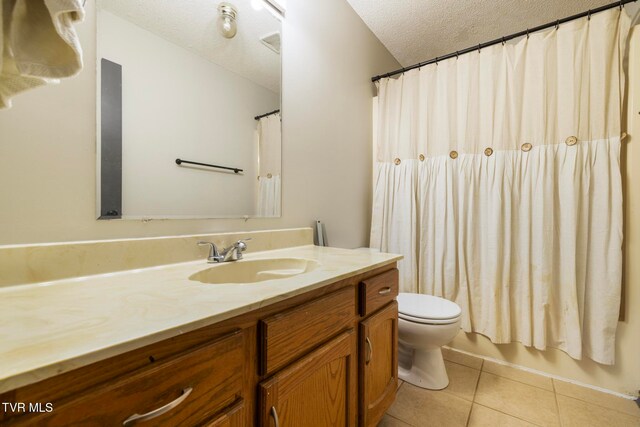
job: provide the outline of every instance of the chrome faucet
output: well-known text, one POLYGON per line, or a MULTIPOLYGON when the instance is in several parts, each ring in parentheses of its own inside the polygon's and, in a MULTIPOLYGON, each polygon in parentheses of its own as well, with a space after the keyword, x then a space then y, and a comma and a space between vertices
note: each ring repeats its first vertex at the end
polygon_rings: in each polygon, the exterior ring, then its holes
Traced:
POLYGON ((210 245, 210 249, 209 254, 207 258, 207 262, 211 263, 218 262, 222 262, 223 258, 219 253, 219 252, 216 245, 213 242, 199 241, 196 243, 200 246, 205 245, 210 245))
POLYGON ((245 238, 237 241, 230 246, 219 251, 217 247, 213 242, 199 241, 197 245, 210 245, 210 250, 207 258, 207 262, 212 263, 235 261, 242 259, 243 255, 242 254, 247 248, 246 241, 251 240, 251 238, 245 238))

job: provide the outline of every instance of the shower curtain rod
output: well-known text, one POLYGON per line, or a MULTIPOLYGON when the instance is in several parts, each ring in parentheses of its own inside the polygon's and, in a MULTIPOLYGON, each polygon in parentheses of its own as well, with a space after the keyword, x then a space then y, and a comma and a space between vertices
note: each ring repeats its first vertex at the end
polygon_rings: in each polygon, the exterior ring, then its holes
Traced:
POLYGON ((265 117, 269 116, 273 114, 279 113, 280 111, 278 108, 277 110, 271 111, 271 112, 260 115, 254 117, 255 120, 258 120, 265 117))
POLYGON ((438 57, 406 67, 384 74, 372 77, 372 82, 418 68, 444 60, 475 51, 479 51, 484 48, 500 43, 504 43, 510 40, 520 37, 527 36, 531 33, 554 27, 558 27, 559 25, 567 22, 585 17, 589 17, 593 14, 617 7, 620 7, 621 11, 625 4, 634 2, 638 0, 622 0, 574 15, 522 31, 487 42, 445 55, 438 57))

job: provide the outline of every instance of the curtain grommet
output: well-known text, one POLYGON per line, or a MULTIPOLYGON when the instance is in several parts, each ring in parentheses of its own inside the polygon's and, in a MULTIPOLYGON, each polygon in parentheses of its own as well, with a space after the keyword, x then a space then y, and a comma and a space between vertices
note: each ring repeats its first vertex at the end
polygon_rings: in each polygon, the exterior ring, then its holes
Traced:
POLYGON ((422 154, 419 155, 419 160, 422 161, 426 160, 425 159, 425 156, 422 154))
POLYGON ((494 151, 493 150, 493 149, 489 147, 484 150, 484 154, 488 157, 492 155, 494 151))
POLYGON ((395 165, 399 165, 401 164, 401 160, 399 158, 395 158, 394 163, 395 165))
POLYGON ((458 156, 458 152, 456 151, 451 151, 449 155, 451 159, 456 159, 458 156))
POLYGON ((272 174, 270 173, 268 173, 267 176, 268 179, 271 179, 272 178, 272 174))
POLYGON ((524 143, 523 145, 522 143, 521 150, 524 152, 529 152, 532 148, 532 144, 530 143, 524 143))
POLYGON ((569 136, 565 141, 565 142, 567 146, 571 146, 575 145, 578 141, 577 137, 573 136, 569 136))

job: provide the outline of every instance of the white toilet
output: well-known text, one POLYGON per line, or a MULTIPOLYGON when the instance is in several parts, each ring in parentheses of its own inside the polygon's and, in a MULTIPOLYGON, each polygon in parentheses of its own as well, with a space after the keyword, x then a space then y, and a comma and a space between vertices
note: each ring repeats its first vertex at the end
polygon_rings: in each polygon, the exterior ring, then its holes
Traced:
POLYGON ((400 293, 397 298, 399 315, 398 325, 399 337, 399 354, 398 359, 400 379, 422 388, 437 390, 447 387, 449 381, 446 371, 441 350, 442 346, 450 342, 459 332, 461 320, 461 309, 456 303, 434 296, 410 293, 400 293))

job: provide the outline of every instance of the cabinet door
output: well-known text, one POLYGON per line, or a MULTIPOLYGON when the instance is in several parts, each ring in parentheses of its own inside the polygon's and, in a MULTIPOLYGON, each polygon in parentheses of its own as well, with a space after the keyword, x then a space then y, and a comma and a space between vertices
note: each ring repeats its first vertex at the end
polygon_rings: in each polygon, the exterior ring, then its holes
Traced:
POLYGON ((398 339, 398 309, 397 302, 393 301, 384 308, 360 323, 360 359, 359 367, 360 405, 359 418, 361 426, 375 426, 395 399, 398 379, 397 345, 398 339))
POLYGON ((213 419, 203 424, 203 427, 239 427, 244 426, 245 418, 244 409, 245 411, 243 398, 238 401, 222 414, 217 416, 213 419))
POLYGON ((357 346, 356 335, 353 330, 349 330, 328 342, 300 360, 290 365, 259 385, 260 411, 260 422, 262 426, 285 427, 354 426, 356 422, 357 364, 357 346))

